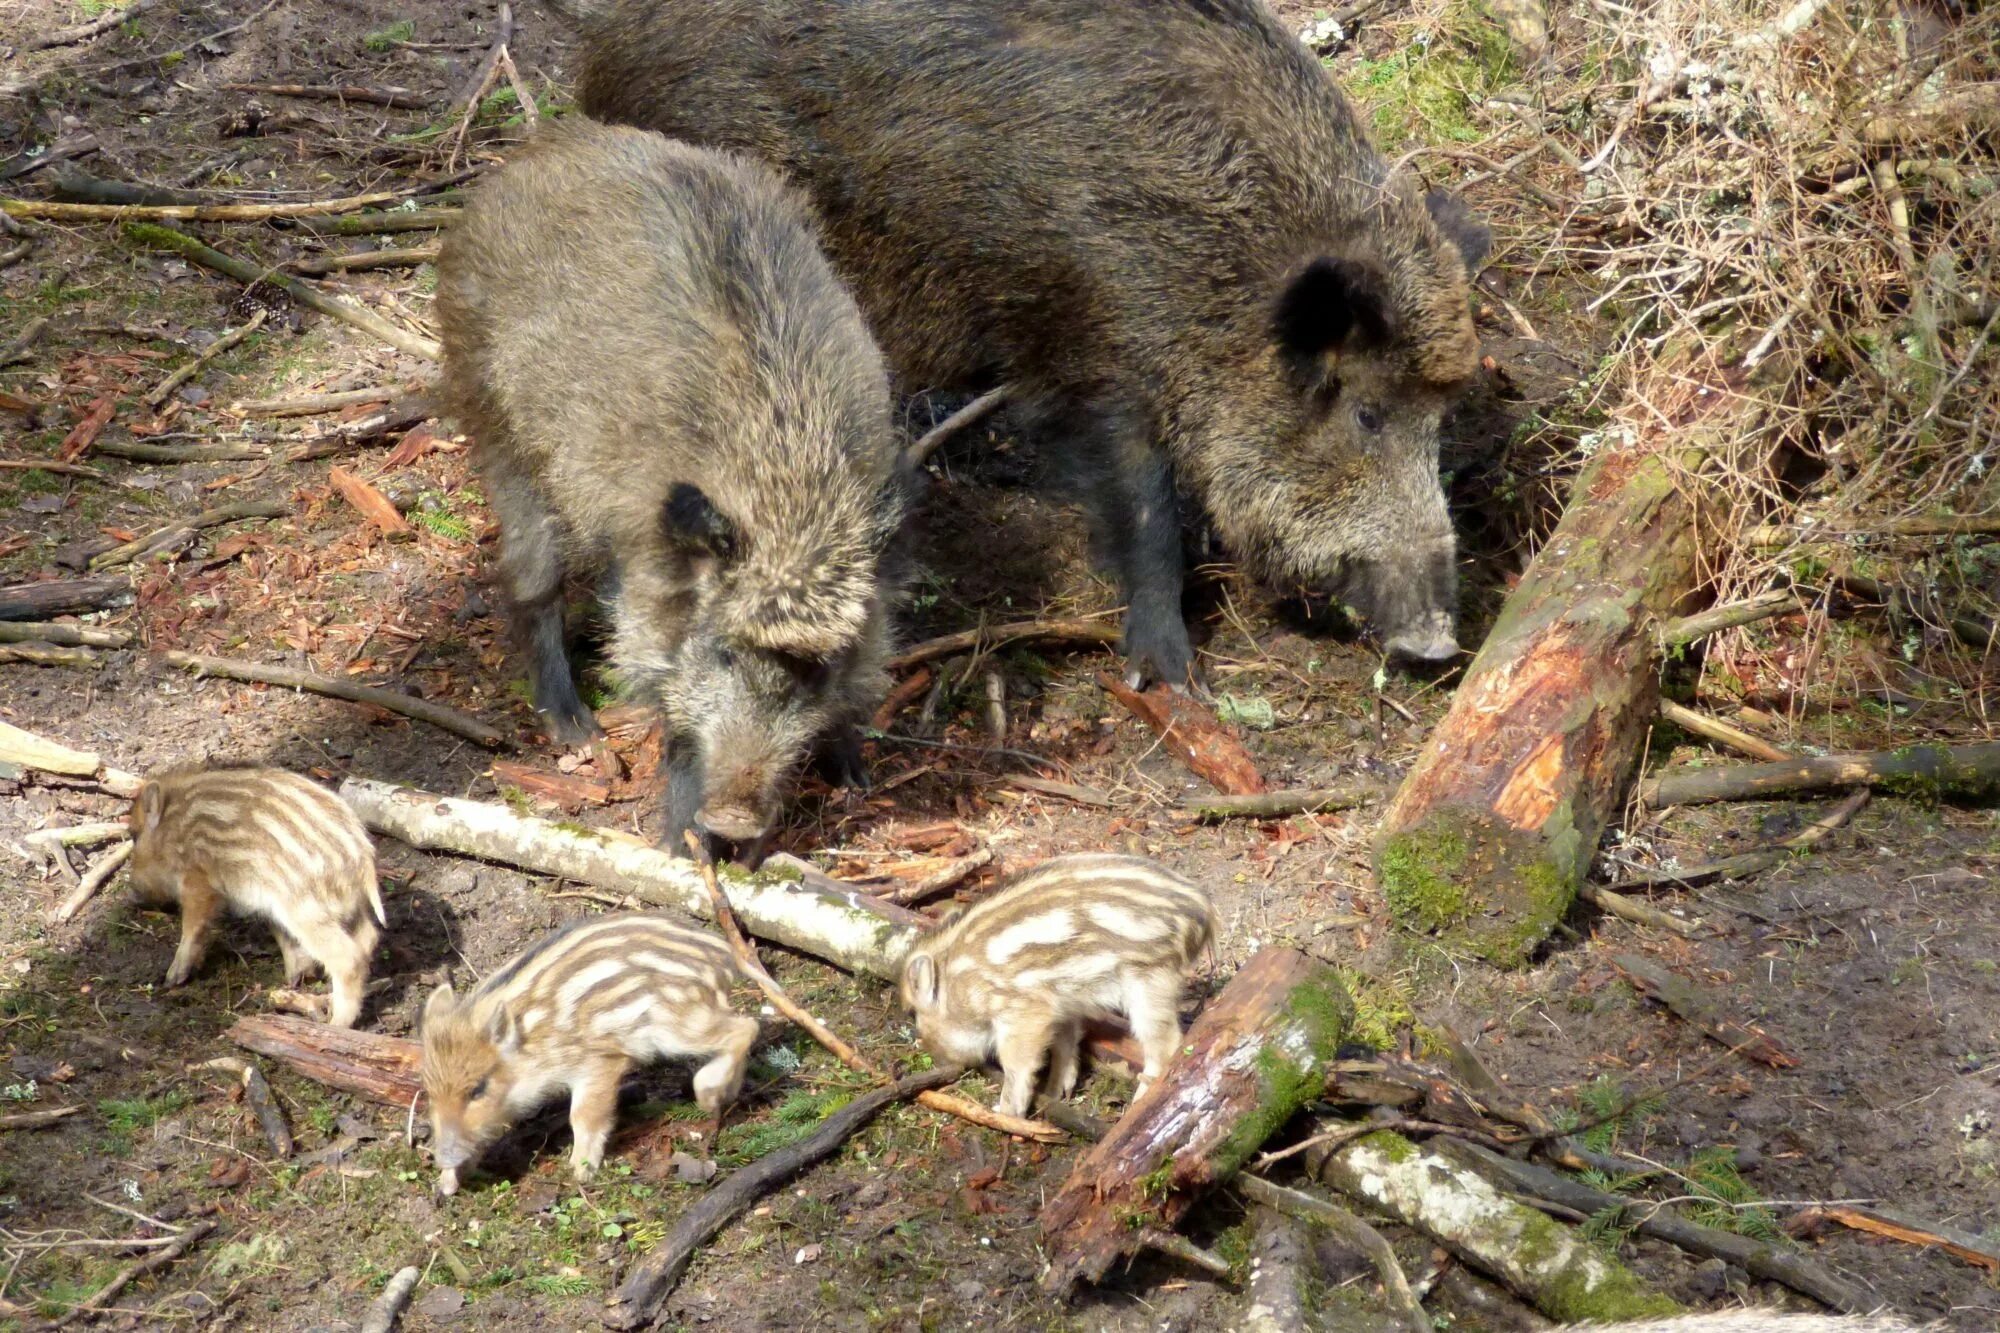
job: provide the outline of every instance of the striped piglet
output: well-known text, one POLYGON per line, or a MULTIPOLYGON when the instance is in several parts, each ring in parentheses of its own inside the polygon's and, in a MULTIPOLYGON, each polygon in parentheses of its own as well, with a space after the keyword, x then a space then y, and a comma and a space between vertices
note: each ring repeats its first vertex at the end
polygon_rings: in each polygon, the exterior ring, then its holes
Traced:
POLYGON ((1145 1053, 1138 1093, 1143 1094, 1171 1058, 1181 1034, 1177 1007, 1190 965, 1215 932, 1212 907, 1204 890, 1142 857, 1082 853, 1046 861, 911 947, 903 965, 900 990, 924 1045, 938 1060, 977 1065, 998 1054, 1004 1087, 996 1108, 1007 1114, 1026 1114, 1038 1070, 1048 1057, 1050 1094, 1065 1098, 1074 1090, 1082 1025, 1089 1019, 1124 1014, 1145 1053))
POLYGON ((330 983, 329 1023, 350 1028, 359 1016, 373 953, 386 920, 379 892, 373 846, 358 818, 341 800, 309 780, 277 768, 226 766, 168 771, 144 783, 128 815, 134 842, 129 875, 142 900, 180 906, 181 940, 165 981, 170 988, 184 984, 202 964, 214 922, 226 910, 268 920, 278 938, 288 984, 298 984, 315 963, 324 968, 330 983))
POLYGON ((619 1083, 632 1068, 654 1060, 690 1056, 706 1059, 692 1080, 697 1103, 715 1116, 736 1096, 759 1027, 755 1019, 732 1013, 728 991, 738 969, 721 939, 650 913, 620 913, 576 921, 547 935, 460 999, 448 984, 431 993, 421 1017, 421 1080, 429 1103, 441 1194, 456 1192, 459 1172, 524 1116, 558 1091, 569 1090, 574 1176, 587 1180, 600 1164, 615 1117, 619 1083))

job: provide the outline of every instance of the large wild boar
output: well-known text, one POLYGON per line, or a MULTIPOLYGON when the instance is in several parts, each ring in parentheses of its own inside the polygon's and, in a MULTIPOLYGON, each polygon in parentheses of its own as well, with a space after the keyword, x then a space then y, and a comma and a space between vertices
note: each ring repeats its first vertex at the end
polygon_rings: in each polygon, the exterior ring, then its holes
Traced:
POLYGON ((437 312, 443 337, 445 389, 476 440, 475 455, 502 532, 500 568, 532 672, 535 700, 559 739, 576 740, 596 732, 565 659, 562 589, 566 561, 579 556, 609 567, 613 665, 629 689, 661 706, 667 733, 665 846, 677 852, 689 827, 759 855, 772 826, 783 779, 820 739, 856 778, 852 723, 880 696, 887 636, 881 556, 906 504, 885 370, 856 305, 822 255, 805 204, 767 166, 634 130, 570 121, 551 127, 476 194, 440 255, 437 312))
POLYGON ((1132 675, 1184 680, 1193 656, 1180 606, 1183 566, 1174 488, 1197 500, 1232 553, 1276 587, 1335 595, 1370 618, 1396 655, 1434 661, 1454 655, 1455 542, 1438 475, 1438 422, 1477 367, 1467 279, 1488 241, 1456 199, 1389 170, 1327 72, 1258 0, 1020 0, 557 0, 582 36, 580 102, 591 114, 761 156, 807 187, 824 218, 830 255, 852 284, 904 389, 1011 382, 1045 448, 1070 472, 1129 601, 1124 643, 1132 675))

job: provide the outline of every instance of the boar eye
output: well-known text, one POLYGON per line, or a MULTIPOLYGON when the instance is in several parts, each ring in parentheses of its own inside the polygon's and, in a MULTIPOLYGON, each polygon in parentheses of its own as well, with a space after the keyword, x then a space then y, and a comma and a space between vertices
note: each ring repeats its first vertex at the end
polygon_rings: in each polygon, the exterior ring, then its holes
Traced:
POLYGON ((735 656, 732 650, 725 646, 719 646, 717 650, 717 659, 720 665, 725 669, 734 667, 735 662, 735 656))
POLYGON ((1356 407, 1355 420, 1362 430, 1370 434, 1379 433, 1383 428, 1384 420, 1379 408, 1369 404, 1363 404, 1356 407))
POLYGON ((488 1089, 488 1079, 483 1077, 468 1092, 468 1101, 477 1101, 485 1095, 488 1089))

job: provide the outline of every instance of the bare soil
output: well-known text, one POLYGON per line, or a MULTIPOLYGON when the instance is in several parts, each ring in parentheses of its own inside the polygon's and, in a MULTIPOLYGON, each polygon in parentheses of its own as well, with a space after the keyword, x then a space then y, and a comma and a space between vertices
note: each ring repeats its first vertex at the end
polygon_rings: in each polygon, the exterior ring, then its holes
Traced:
MULTIPOLYGON (((108 1202, 171 1222, 213 1216, 220 1229, 185 1260, 127 1289, 110 1318, 128 1327, 352 1328, 387 1276, 405 1263, 425 1270, 408 1330, 585 1328, 625 1267, 703 1186, 675 1178, 675 1146, 734 1166, 805 1132, 857 1085, 801 1035, 772 1021, 751 1088, 716 1146, 698 1141, 684 1070, 657 1069, 635 1088, 605 1177, 580 1189, 564 1175, 565 1120, 553 1110, 517 1132, 458 1197, 441 1202, 401 1116, 271 1070, 300 1151, 277 1163, 221 1077, 187 1073, 280 977, 275 947, 260 929, 237 927, 184 991, 160 989, 177 924, 110 891, 66 928, 48 924, 69 883, 0 853, 0 1111, 82 1105, 55 1129, 0 1133, 1 1328, 62 1311, 126 1261, 104 1251, 32 1243, 134 1231, 108 1202)), ((1662 900, 1705 928, 1692 941, 1579 909, 1540 965, 1513 977, 1474 973, 1412 998, 1423 1023, 1451 1023, 1529 1100, 1586 1118, 1623 1094, 1660 1094, 1616 1127, 1617 1146, 1682 1168, 1752 1228, 1812 1200, 1872 1200, 1977 1233, 2000 1233, 2000 913, 1990 887, 2000 836, 1991 814, 1882 798, 1814 853, 1756 881, 1662 900), (1799 1067, 1776 1072, 1740 1059, 1635 996, 1608 961, 1629 951, 1663 960, 1798 1052, 1799 1067)), ((102 481, 0 470, 0 584, 64 572, 89 550, 220 502, 282 499, 290 518, 209 530, 177 560, 136 569, 137 603, 93 619, 140 635, 91 671, 0 665, 0 717, 137 770, 225 755, 505 800, 478 748, 424 725, 317 696, 183 677, 152 656, 174 646, 351 675, 445 701, 506 729, 542 767, 558 758, 535 732, 489 582, 492 528, 449 423, 431 423, 446 447, 384 475, 382 446, 319 462, 136 464, 86 455, 102 481), (413 502, 414 538, 386 540, 329 486, 335 464, 413 502)), ((94 153, 6 180, 5 193, 38 197, 65 170, 224 197, 328 198, 451 176, 452 102, 491 40, 495 13, 483 2, 415 13, 384 0, 168 0, 95 40, 29 54, 22 45, 98 13, 97 5, 0 0, 0 158, 91 135, 94 153), (426 112, 229 92, 226 82, 394 85, 433 99, 426 112)), ((943 688, 873 744, 873 794, 804 785, 784 845, 851 876, 896 856, 898 830, 952 818, 995 847, 997 867, 959 890, 969 901, 1010 868, 1069 849, 1138 849, 1213 887, 1225 922, 1216 976, 1272 941, 1351 964, 1387 927, 1366 867, 1374 811, 1193 830, 1167 808, 1199 787, 1093 684, 1104 658, 1025 649, 942 664, 943 688), (1097 788, 1109 810, 1008 787, 1018 771, 1097 788), (1008 728, 997 749, 983 722, 986 671, 1005 681, 1008 728)), ((1067 1307, 1039 1292, 1035 1213, 1075 1150, 1030 1148, 903 1106, 718 1238, 669 1303, 667 1325, 721 1329, 1222 1328, 1241 1316, 1242 1287, 1150 1259, 1067 1307)), ((239 286, 87 223, 43 227, 28 258, 0 272, 0 347, 44 315, 54 327, 0 387, 39 406, 34 425, 0 412, 0 458, 47 458, 100 396, 117 404, 104 441, 235 432, 225 403, 337 387, 412 384, 428 369, 322 317, 289 313, 199 373, 158 415, 140 401, 152 385, 243 315, 239 286)), ((1305 617, 1219 567, 1194 594, 1211 680, 1273 785, 1316 785, 1355 772, 1394 781, 1446 704, 1450 681, 1379 675, 1379 656, 1350 630, 1305 617)), ((992 619, 1109 610, 1115 594, 1089 572, 1080 520, 1035 485, 1034 449, 1000 422, 946 449, 934 466, 908 641, 992 619)), ((483 975, 558 921, 599 908, 529 875, 383 844, 390 930, 365 1024, 406 1034, 429 985, 483 975)), ((1596 354, 1589 325, 1529 303, 1540 339, 1488 308, 1481 325, 1508 379, 1461 415, 1449 451, 1475 571, 1466 595, 1469 642, 1502 596, 1534 511, 1493 503, 1513 425, 1557 401, 1596 354)), ((1980 1271, 1947 1256, 1837 1230, 1800 1243, 1899 1310, 1964 1330, 2000 1328, 2000 1294, 1980 1271)), ((1815 808, 1772 802, 1671 813, 1634 824, 1610 856, 1693 864, 1787 830, 1815 808)), ((778 971, 799 999, 886 1060, 908 1059, 910 1034, 887 988, 784 957, 778 971)), ((1976 731, 1962 708, 1847 708, 1819 713, 1820 743, 1894 744, 1976 731)), ((112 797, 0 777, 0 846, 46 826, 119 816, 112 797)), ((1739 1273, 1639 1240, 1622 1249, 1651 1279, 1692 1304, 1775 1297, 1739 1273)), ((519 7, 512 53, 532 91, 560 106, 568 72, 560 27, 537 6, 519 7)), ((218 247, 265 261, 371 245, 271 225, 192 226, 218 247)), ((424 319, 432 274, 424 267, 359 274, 327 284, 407 324, 424 319)), ((1370 1327, 1368 1284, 1336 1262, 1308 1286, 1323 1326, 1370 1327)), ((1240 1261, 1248 1250, 1240 1206, 1225 1196, 1206 1208, 1195 1238, 1240 1261)), ((1492 181, 1474 200, 1499 220, 1501 272, 1528 272, 1533 252, 1492 181)), ((467 138, 473 163, 492 162, 522 130, 494 105, 467 138)), ((648 830, 652 809, 630 801, 581 818, 648 830)), ((1115 1111, 1130 1089, 1099 1076, 1086 1089, 1098 1111, 1115 1111)), ((951 406, 906 385, 914 428, 951 406)), ((1426 1243, 1396 1239, 1413 1277, 1437 1267, 1426 1243)), ((1662 728, 1652 763, 1693 756, 1662 728)), ((1457 1328, 1499 1327, 1441 1297, 1457 1328)))

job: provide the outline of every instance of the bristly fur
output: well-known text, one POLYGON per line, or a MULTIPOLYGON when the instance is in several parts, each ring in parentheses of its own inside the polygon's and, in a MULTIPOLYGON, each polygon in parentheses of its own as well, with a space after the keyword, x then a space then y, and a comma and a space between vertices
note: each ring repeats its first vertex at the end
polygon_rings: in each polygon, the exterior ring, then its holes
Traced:
POLYGON ((613 665, 628 688, 662 708, 669 724, 669 845, 700 811, 729 808, 738 824, 768 819, 777 785, 817 737, 865 715, 880 693, 887 641, 885 549, 908 507, 883 364, 854 301, 824 258, 806 204, 765 165, 638 131, 571 119, 549 126, 478 191, 442 249, 437 304, 447 394, 469 428, 503 534, 501 566, 535 673, 536 702, 565 740, 590 732, 562 649, 561 582, 565 560, 584 558, 609 565, 613 665))
POLYGON ((1200 501, 1234 554, 1272 582, 1338 593, 1373 619, 1398 650, 1432 658, 1450 653, 1456 555, 1437 470, 1437 422, 1477 368, 1468 276, 1488 241, 1460 204, 1389 170, 1325 70, 1258 0, 1113 5, 1083 0, 569 0, 583 39, 579 99, 591 114, 754 155, 787 171, 818 203, 831 257, 853 284, 900 380, 911 385, 973 387, 996 376, 1014 385, 1016 408, 1074 474, 1130 596, 1126 650, 1153 674, 1179 675, 1191 653, 1178 611, 1181 561, 1171 488, 1176 482, 1200 501), (1369 275, 1332 300, 1379 303, 1378 319, 1332 323, 1384 334, 1289 346, 1273 335, 1288 283, 1322 257, 1369 275))

